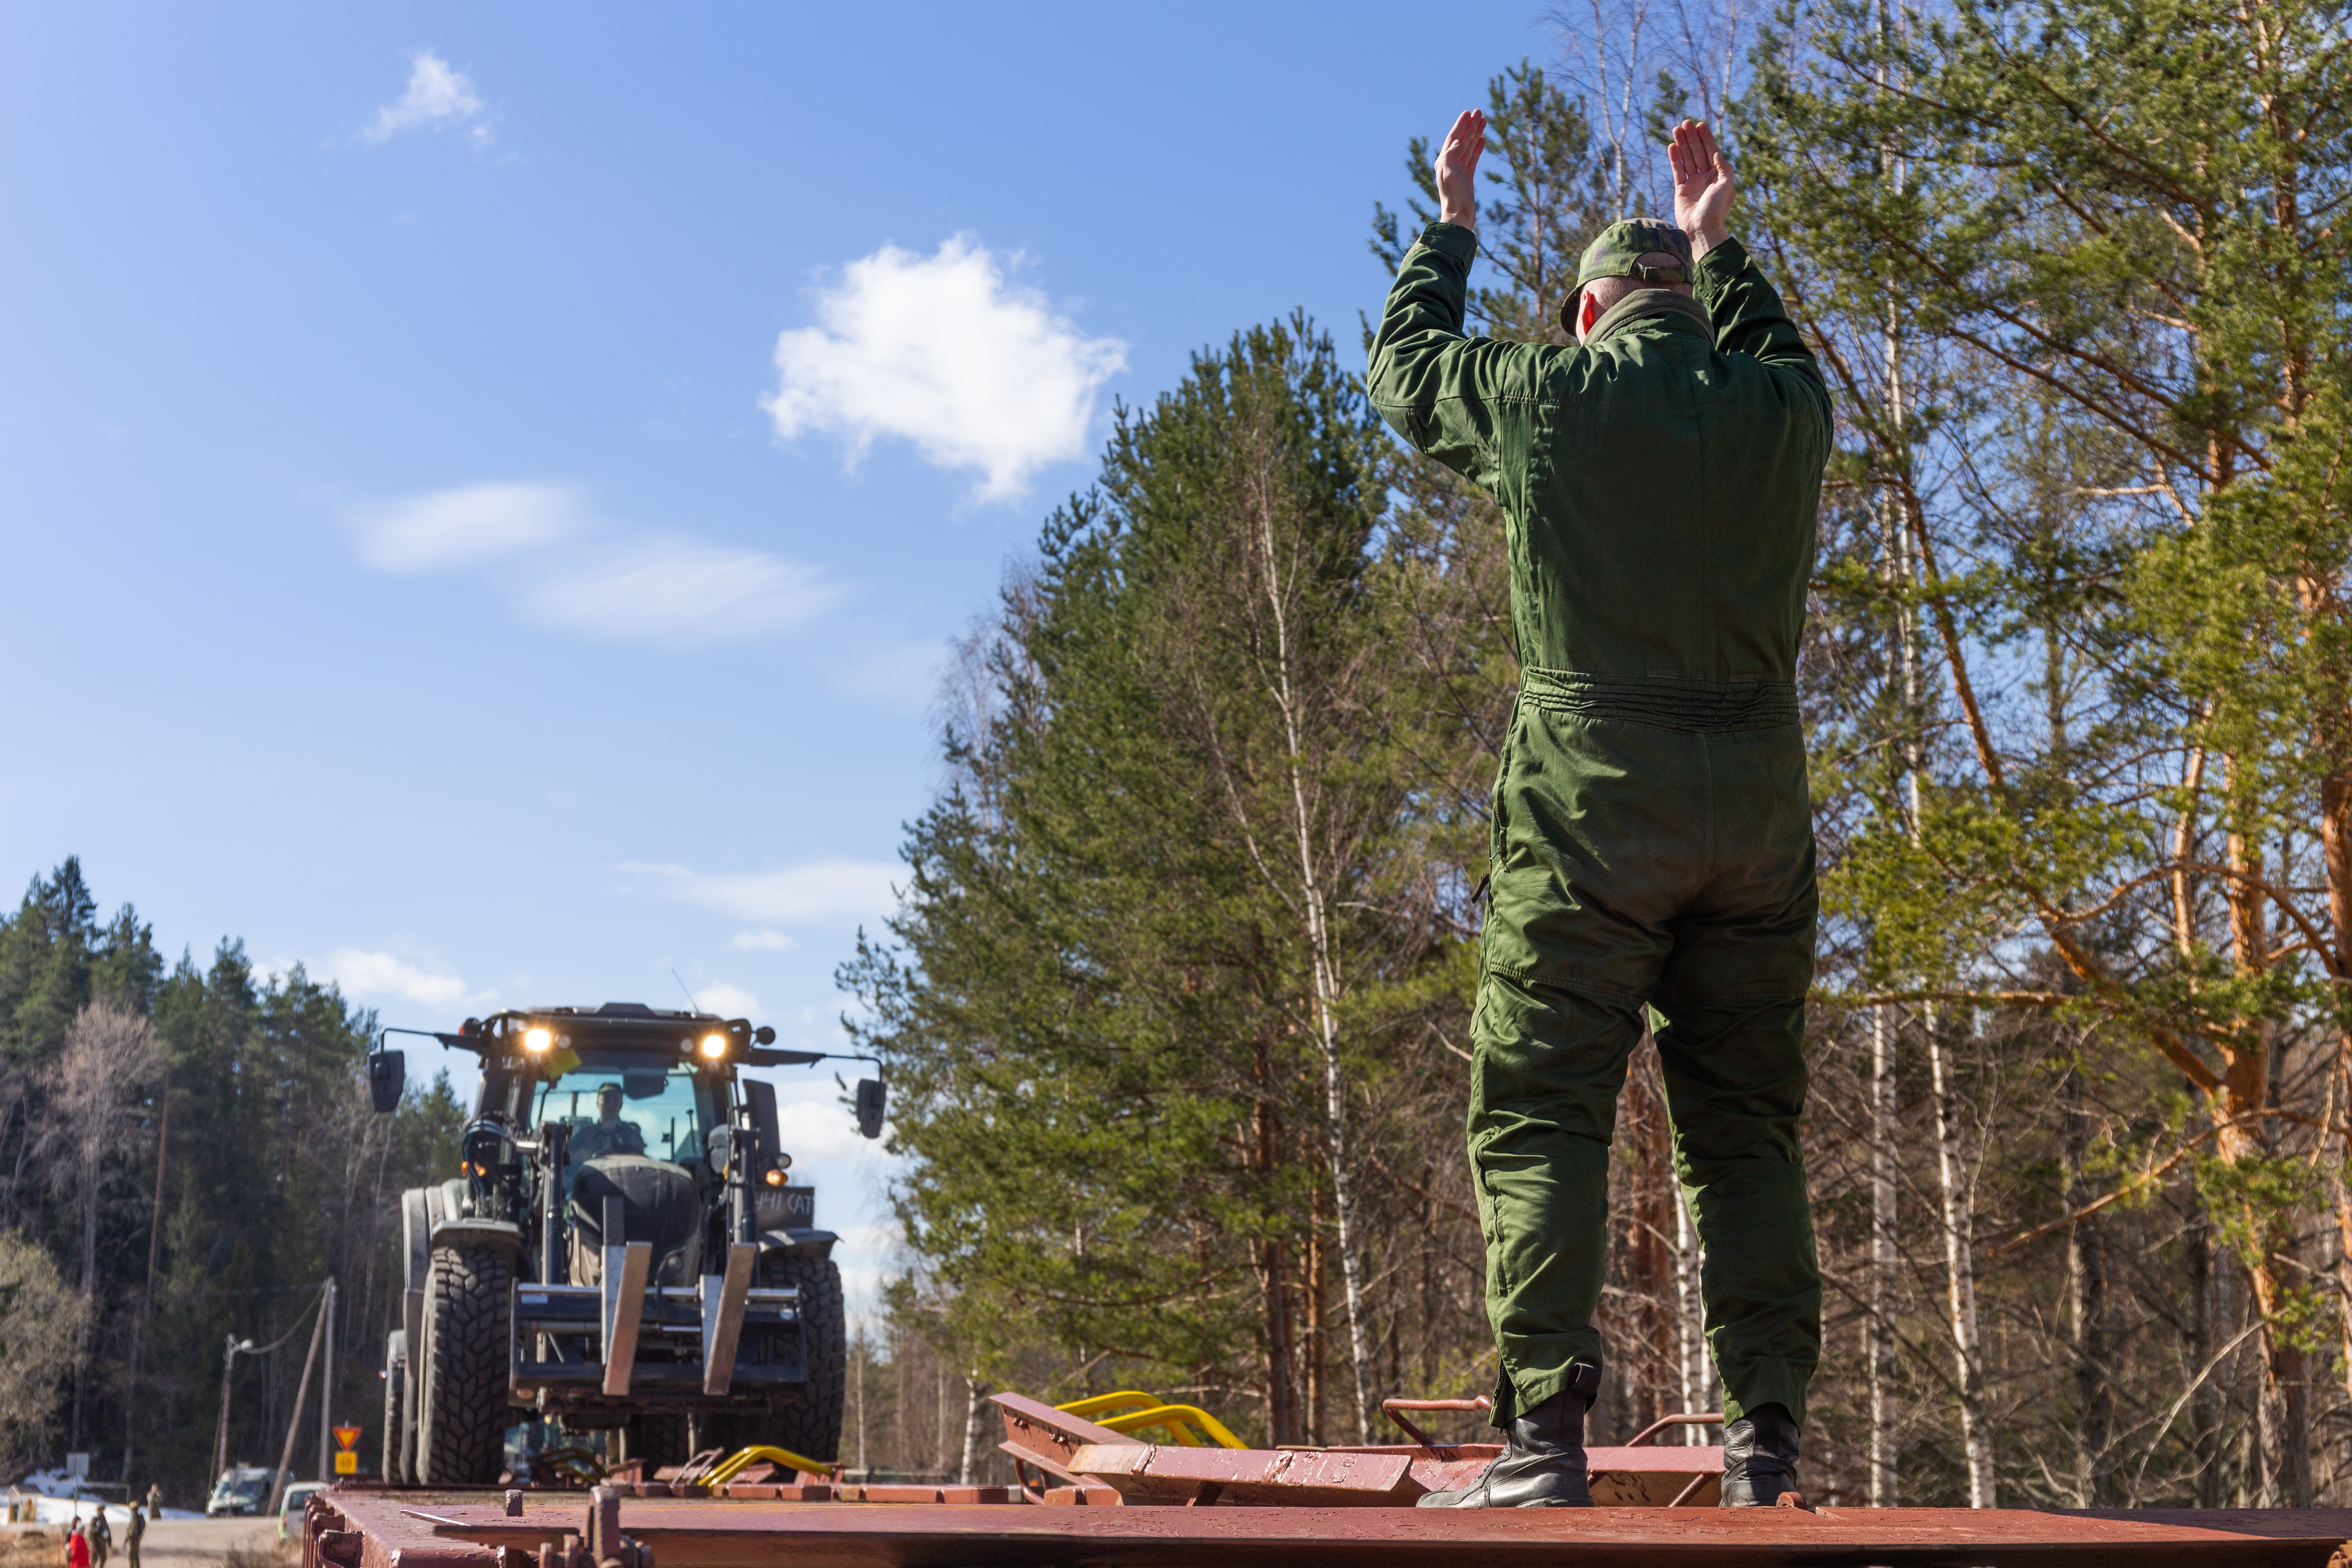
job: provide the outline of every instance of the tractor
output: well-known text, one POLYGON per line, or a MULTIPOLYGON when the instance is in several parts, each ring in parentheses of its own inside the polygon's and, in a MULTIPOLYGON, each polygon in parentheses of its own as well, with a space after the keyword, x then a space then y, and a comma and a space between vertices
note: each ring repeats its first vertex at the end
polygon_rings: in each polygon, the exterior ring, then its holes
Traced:
MULTIPOLYGON (((824 1460, 835 1458, 843 1422, 846 1351, 843 1296, 831 1233, 814 1227, 814 1189, 790 1181, 791 1155, 780 1146, 774 1087, 740 1069, 818 1063, 834 1054, 775 1048, 773 1029, 702 1013, 612 1002, 593 1009, 542 1006, 467 1019, 456 1033, 391 1029, 473 1052, 481 1063, 479 1095, 459 1140, 457 1177, 401 1194, 404 1281, 401 1322, 386 1337, 383 1475, 391 1484, 468 1485, 499 1480, 509 1427, 536 1419, 564 1434, 604 1433, 606 1461, 674 1465, 706 1448, 770 1444, 824 1460)), ((404 1086, 404 1056, 382 1040, 367 1062, 374 1110, 395 1110, 404 1086)), ((859 1131, 878 1138, 886 1109, 879 1078, 856 1085, 859 1131)))

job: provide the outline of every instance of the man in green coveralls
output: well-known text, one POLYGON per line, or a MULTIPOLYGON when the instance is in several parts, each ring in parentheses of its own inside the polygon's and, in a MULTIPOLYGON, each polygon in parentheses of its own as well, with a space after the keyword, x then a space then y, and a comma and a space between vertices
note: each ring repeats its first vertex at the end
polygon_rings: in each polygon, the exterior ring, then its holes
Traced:
POLYGON ((1603 1279, 1610 1140, 1627 1060, 1654 1004, 1680 1182, 1706 1251, 1702 1285, 1709 1343, 1725 1384, 1725 1504, 1801 1503, 1794 1474, 1807 1385, 1819 1354, 1820 1288, 1798 1129, 1808 1079, 1801 1047, 1816 920, 1813 843, 1794 679, 1832 415, 1820 372, 1769 283, 1726 226, 1735 194, 1731 168, 1706 127, 1684 121, 1670 146, 1677 220, 1612 223, 1585 253, 1563 319, 1575 348, 1465 338, 1465 283, 1476 247, 1474 180, 1485 119, 1461 115, 1436 162, 1442 215, 1404 258, 1371 353, 1370 400, 1406 439, 1488 490, 1506 512, 1521 689, 1496 781, 1469 1128, 1501 1373, 1493 1421, 1509 1434, 1504 1455, 1468 1489, 1424 1497, 1431 1506, 1588 1506, 1583 1421, 1599 1386, 1603 1345, 1591 1322, 1603 1279))

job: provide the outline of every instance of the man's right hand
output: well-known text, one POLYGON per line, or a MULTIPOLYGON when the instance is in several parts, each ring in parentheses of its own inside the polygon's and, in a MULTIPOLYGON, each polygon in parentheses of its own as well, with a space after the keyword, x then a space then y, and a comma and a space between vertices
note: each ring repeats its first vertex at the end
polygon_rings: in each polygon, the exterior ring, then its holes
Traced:
POLYGON ((1471 109, 1459 114, 1436 158, 1433 170, 1440 201, 1440 220, 1467 227, 1475 227, 1476 209, 1475 179, 1477 163, 1484 147, 1486 125, 1483 112, 1471 109))
POLYGON ((1668 151, 1675 184, 1675 222, 1692 240, 1694 260, 1727 237, 1727 218, 1736 195, 1731 166, 1706 125, 1686 119, 1675 128, 1668 151))

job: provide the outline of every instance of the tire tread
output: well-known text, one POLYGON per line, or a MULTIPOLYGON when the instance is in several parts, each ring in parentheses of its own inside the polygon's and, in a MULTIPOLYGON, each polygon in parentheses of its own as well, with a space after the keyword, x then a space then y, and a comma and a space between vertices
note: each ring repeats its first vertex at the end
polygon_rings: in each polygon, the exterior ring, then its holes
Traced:
MULTIPOLYGON (((495 1247, 435 1247, 425 1300, 426 1340, 415 1479, 431 1485, 488 1484, 499 1479, 509 1418, 511 1261, 495 1247)), ((410 1359, 413 1376, 420 1362, 412 1351, 410 1359)))

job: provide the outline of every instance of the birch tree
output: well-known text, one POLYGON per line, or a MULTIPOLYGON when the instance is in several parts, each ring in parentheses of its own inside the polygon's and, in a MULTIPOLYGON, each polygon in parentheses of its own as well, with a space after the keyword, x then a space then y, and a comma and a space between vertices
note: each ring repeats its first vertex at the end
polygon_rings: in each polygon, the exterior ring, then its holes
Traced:
POLYGON ((110 1173, 135 1168, 137 1151, 128 1146, 142 1089, 152 1087, 162 1065, 158 1043, 146 1019, 113 1003, 96 1000, 82 1006, 66 1034, 64 1050, 53 1067, 53 1127, 58 1156, 50 1171, 58 1194, 72 1205, 76 1289, 79 1298, 71 1428, 77 1447, 85 1441, 86 1419, 98 1311, 99 1224, 110 1173))

